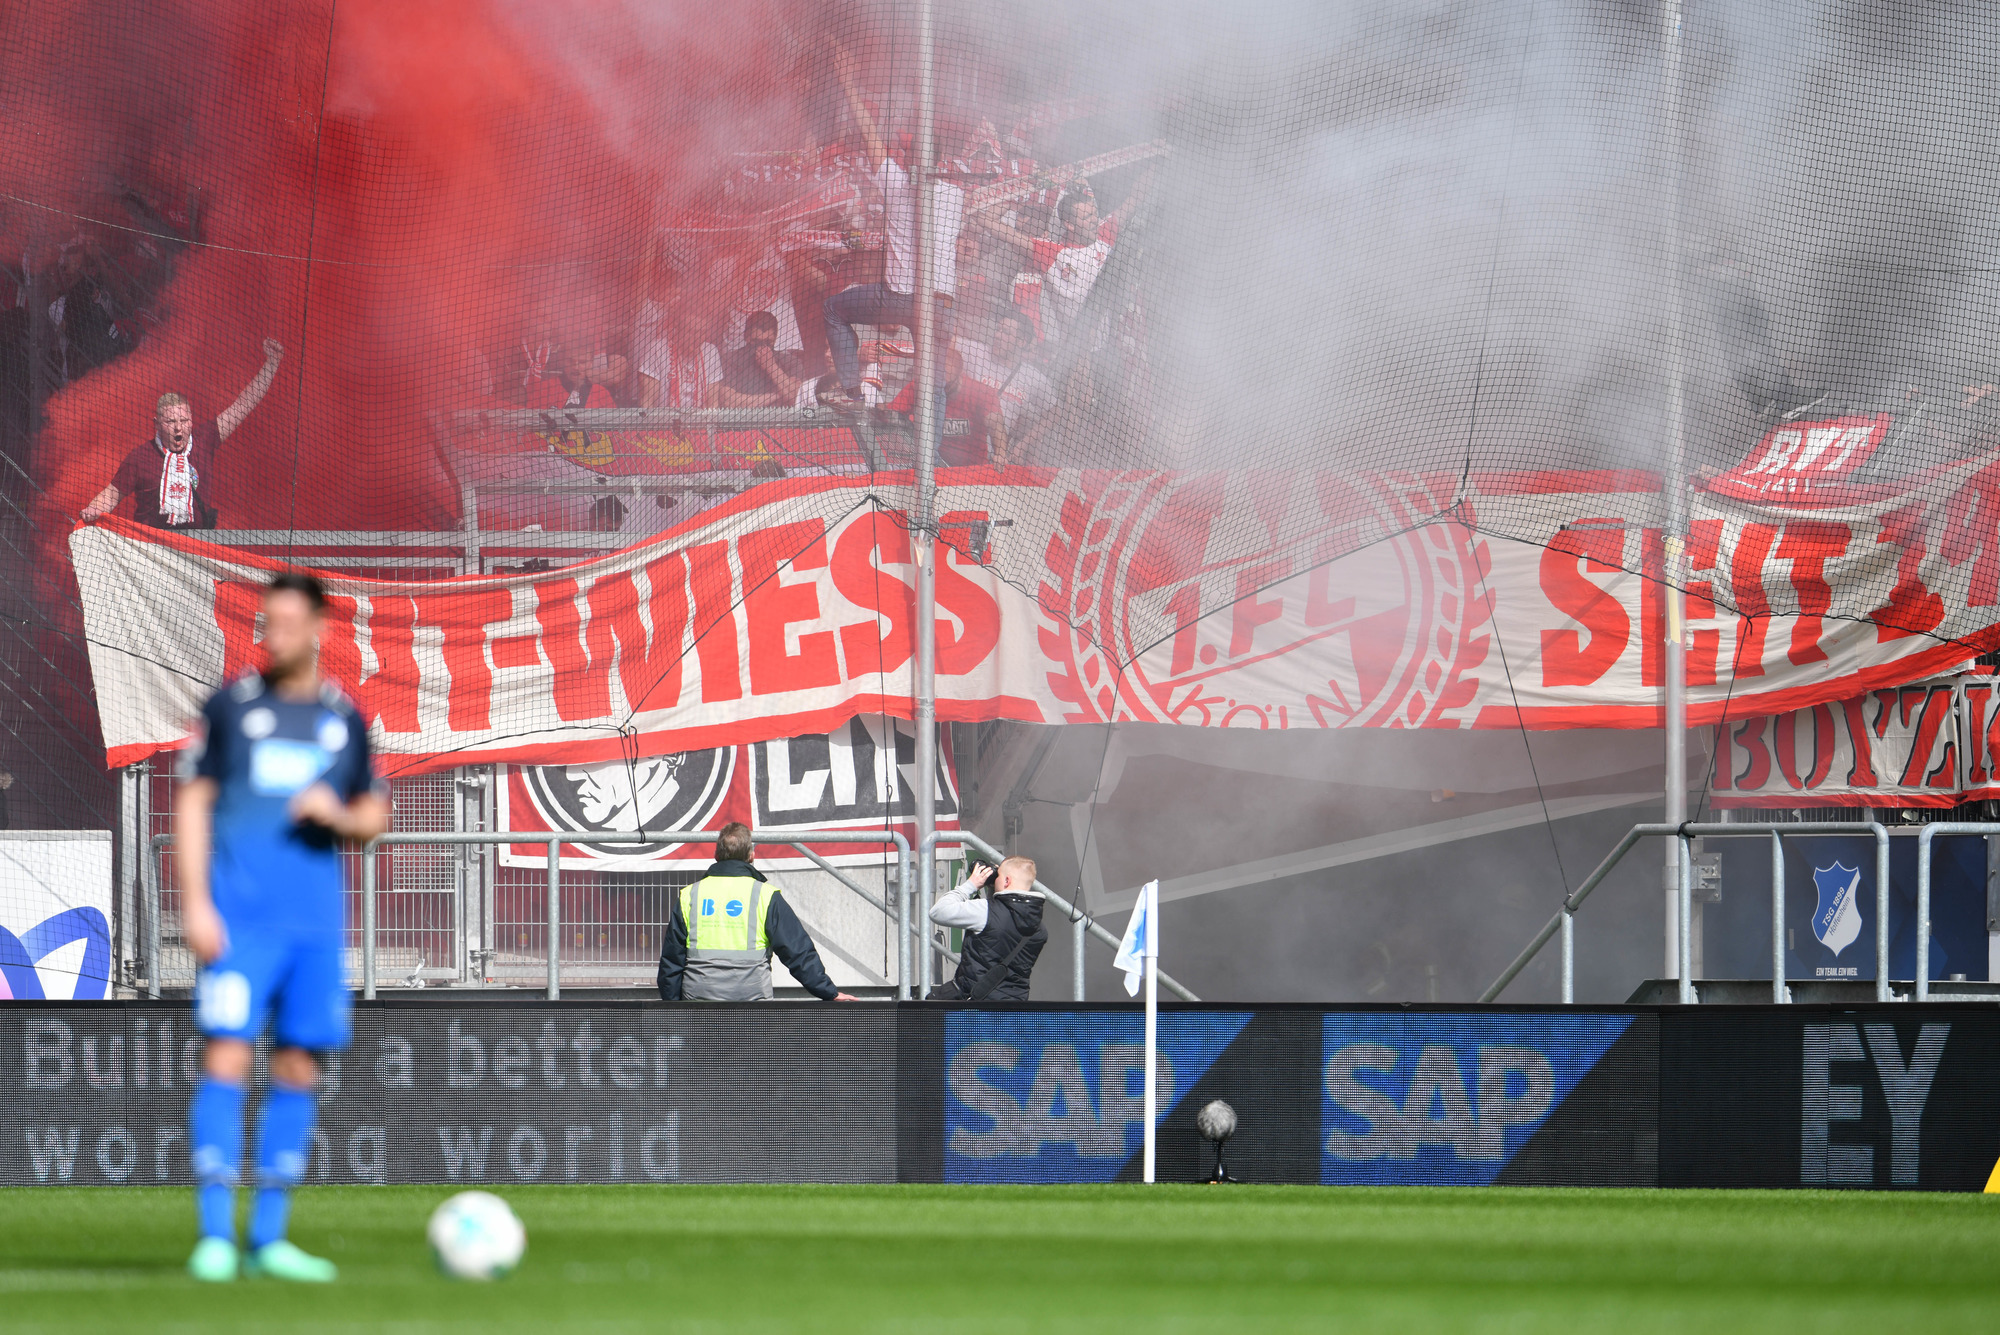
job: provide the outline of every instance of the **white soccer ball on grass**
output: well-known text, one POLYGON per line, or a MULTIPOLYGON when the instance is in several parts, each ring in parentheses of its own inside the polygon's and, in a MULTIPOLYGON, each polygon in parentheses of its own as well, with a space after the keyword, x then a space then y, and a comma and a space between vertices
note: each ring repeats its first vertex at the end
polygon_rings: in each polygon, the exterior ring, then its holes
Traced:
POLYGON ((483 1191, 464 1191, 446 1200, 431 1215, 426 1233, 439 1271, 453 1278, 482 1281, 503 1277, 517 1266, 525 1249, 525 1228, 504 1199, 483 1191))

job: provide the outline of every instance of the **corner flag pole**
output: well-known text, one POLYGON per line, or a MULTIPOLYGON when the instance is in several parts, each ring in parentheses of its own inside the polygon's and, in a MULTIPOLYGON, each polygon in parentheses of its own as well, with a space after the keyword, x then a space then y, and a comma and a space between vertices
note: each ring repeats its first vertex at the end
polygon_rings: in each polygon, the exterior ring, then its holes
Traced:
POLYGON ((1158 916, 1158 884, 1156 880, 1147 883, 1141 892, 1144 906, 1143 953, 1145 980, 1144 1087, 1144 1126, 1143 1181, 1149 1185, 1155 1182, 1157 1099, 1156 1084, 1159 929, 1158 916))

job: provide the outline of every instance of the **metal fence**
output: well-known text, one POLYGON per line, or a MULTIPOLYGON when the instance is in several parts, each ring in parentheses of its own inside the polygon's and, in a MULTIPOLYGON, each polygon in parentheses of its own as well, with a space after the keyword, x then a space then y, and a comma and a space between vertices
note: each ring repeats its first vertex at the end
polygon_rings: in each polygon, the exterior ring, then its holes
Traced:
MULTIPOLYGON (((482 767, 397 779, 390 784, 395 829, 364 849, 344 850, 348 982, 372 998, 380 985, 540 985, 552 1000, 564 985, 648 985, 654 978, 673 893, 699 879, 699 872, 612 873, 561 867, 562 846, 713 841, 720 831, 644 832, 613 838, 499 831, 494 770, 482 767), (498 856, 501 846, 531 846, 548 850, 545 866, 510 866, 498 856)), ((901 999, 922 995, 956 962, 943 933, 929 925, 940 845, 970 847, 997 861, 1005 854, 969 831, 936 831, 916 854, 897 831, 794 831, 752 834, 759 844, 789 846, 884 918, 893 947, 879 967, 856 957, 825 932, 813 931, 818 946, 901 999), (875 844, 893 859, 880 894, 813 851, 809 845, 875 844)), ((138 766, 135 823, 145 836, 125 921, 122 950, 136 965, 125 981, 150 996, 194 986, 197 965, 180 932, 180 893, 170 848, 174 775, 138 766)), ((1038 880, 1036 886, 1071 926, 1073 1000, 1084 1000, 1084 953, 1090 937, 1115 950, 1119 938, 1038 880)), ((1187 1001, 1200 998, 1162 971, 1161 984, 1187 1001)))
MULTIPOLYGON (((1872 833, 1876 846, 1875 1000, 1890 1002, 1889 935, 1890 863, 1888 829, 1879 822, 1837 821, 1835 822, 1635 824, 1608 856, 1566 897, 1558 910, 1500 976, 1479 997, 1480 1004, 1494 1001, 1554 935, 1561 935, 1561 1002, 1574 1005, 1575 915, 1583 902, 1642 838, 1671 836, 1677 844, 1676 934, 1678 1001, 1690 1005, 1697 1000, 1692 971, 1692 841, 1697 838, 1769 837, 1771 850, 1772 1002, 1785 1005, 1791 999, 1786 976, 1784 835, 1872 833)), ((1920 1001, 1928 996, 1929 873, 1930 841, 1936 833, 2000 832, 2000 827, 1931 825, 1920 834, 1919 939, 1916 987, 1920 1001)))
MULTIPOLYGON (((600 984, 649 982, 654 978, 671 892, 699 878, 692 872, 661 876, 674 884, 644 888, 639 912, 618 923, 608 917, 600 886, 575 884, 580 874, 561 869, 562 847, 661 841, 661 831, 594 840, 572 832, 534 833, 481 831, 445 832, 394 831, 343 857, 348 866, 347 920, 349 981, 371 1000, 384 976, 415 984, 427 975, 426 950, 455 950, 458 958, 479 962, 476 978, 457 972, 455 981, 502 984, 539 976, 550 1000, 560 999, 563 977, 600 984), (546 869, 538 882, 493 885, 494 913, 485 916, 512 945, 485 949, 467 944, 473 902, 468 896, 393 889, 398 863, 446 855, 460 860, 505 845, 536 845, 547 849, 546 869), (428 895, 442 904, 420 903, 415 912, 397 912, 398 900, 428 895), (397 972, 415 959, 407 976, 397 972)), ((909 998, 909 900, 910 848, 900 832, 832 830, 752 836, 758 843, 790 845, 896 925, 898 999, 909 998), (896 853, 896 892, 884 899, 808 849, 806 844, 849 843, 892 845, 896 853)), ((156 999, 172 980, 191 987, 195 973, 194 959, 179 934, 179 892, 169 888, 171 832, 152 834, 141 875, 146 993, 156 999)), ((817 944, 868 975, 868 966, 822 935, 817 944)), ((675 841, 713 842, 721 831, 674 832, 675 841)))
MULTIPOLYGON (((363 986, 365 946, 372 942, 376 978, 404 985, 521 985, 544 980, 549 952, 546 875, 538 868, 506 865, 498 855, 499 844, 544 844, 542 838, 497 835, 496 776, 488 766, 395 779, 391 785, 395 833, 374 860, 373 935, 364 935, 366 867, 360 850, 343 850, 349 984, 363 986), (471 835, 471 839, 435 840, 436 835, 471 835)), ((653 980, 672 893, 699 878, 699 872, 615 873, 566 867, 559 876, 560 966, 571 980, 605 986, 646 984, 653 980)), ((176 778, 167 768, 140 770, 138 823, 153 855, 143 861, 126 917, 134 922, 124 954, 139 963, 127 981, 151 994, 193 986, 197 965, 180 932, 180 893, 172 858, 158 856, 170 839, 176 778)))
MULTIPOLYGON (((1918 836, 1918 873, 1916 899, 1915 964, 1914 994, 1917 1001, 1927 1001, 1930 995, 1930 950, 1932 921, 1931 908, 1933 840, 1938 836, 1959 837, 2000 835, 2000 823, 1963 821, 1959 822, 1937 822, 1926 825, 1918 836)), ((1989 918, 1989 933, 1993 925, 1989 918)))

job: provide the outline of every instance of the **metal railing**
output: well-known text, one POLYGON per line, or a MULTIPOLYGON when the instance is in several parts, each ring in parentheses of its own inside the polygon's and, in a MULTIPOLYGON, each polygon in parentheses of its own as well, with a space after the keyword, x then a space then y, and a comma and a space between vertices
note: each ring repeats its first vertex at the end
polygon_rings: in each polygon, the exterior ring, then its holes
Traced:
MULTIPOLYGON (((613 847, 633 843, 702 843, 719 839, 721 831, 657 831, 593 837, 573 832, 391 832, 365 845, 361 851, 361 973, 363 998, 375 999, 377 975, 377 857, 387 845, 543 845, 547 848, 546 945, 546 996, 553 1001, 561 997, 560 933, 562 928, 560 884, 561 846, 613 847)), ((896 924, 898 966, 896 989, 897 1000, 910 999, 910 885, 912 852, 907 838, 899 831, 833 830, 751 835, 754 843, 789 845, 896 924), (896 895, 892 906, 805 846, 809 844, 854 843, 895 846, 897 857, 896 895)), ((157 1000, 161 991, 162 934, 158 854, 173 843, 172 833, 160 833, 149 839, 151 852, 142 865, 148 996, 157 1000)))
MULTIPOLYGON (((926 995, 937 978, 936 964, 952 957, 932 939, 928 913, 935 897, 935 849, 942 844, 968 846, 998 861, 1006 855, 976 835, 964 830, 935 831, 915 853, 899 831, 833 830, 751 834, 755 843, 787 846, 806 857, 896 925, 897 1000, 926 995), (893 903, 877 896, 806 846, 833 843, 889 844, 896 849, 897 871, 893 903), (919 902, 912 914, 911 895, 913 861, 919 902), (923 947, 912 950, 912 932, 922 932, 923 947)), ((697 843, 719 839, 720 831, 651 831, 592 837, 573 832, 389 832, 360 849, 360 938, 361 992, 367 1000, 377 996, 378 954, 378 856, 386 846, 543 845, 547 851, 545 996, 560 1000, 562 986, 560 860, 561 846, 615 847, 622 844, 697 843)), ((150 837, 151 854, 142 865, 148 996, 160 996, 162 939, 159 852, 173 844, 173 834, 161 832, 150 837)), ((1048 902, 1070 919, 1073 935, 1073 996, 1084 1001, 1083 954, 1087 938, 1094 937, 1115 951, 1121 939, 1037 879, 1035 885, 1048 902)), ((1201 998, 1162 970, 1159 982, 1186 1001, 1201 998)))
MULTIPOLYGON (((1478 998, 1480 1004, 1494 1001, 1555 934, 1561 933, 1561 1004, 1574 1004, 1574 916, 1581 904, 1642 837, 1677 838, 1677 975, 1679 1004, 1692 1004, 1697 1000, 1692 973, 1692 843, 1693 838, 1769 836, 1772 845, 1772 1001, 1784 1005, 1791 999, 1786 983, 1784 835, 1872 833, 1876 846, 1876 999, 1882 1003, 1892 999, 1889 976, 1889 837, 1886 827, 1877 822, 1825 822, 1636 824, 1564 901, 1562 905, 1510 965, 1478 998)), ((1929 838, 1933 825, 1920 838, 1918 998, 1927 995, 1929 838)), ((1954 827, 1963 832, 2000 832, 2000 825, 1954 827)))
POLYGON ((1980 822, 1936 822, 1924 826, 1918 835, 1918 864, 1916 906, 1916 952, 1913 984, 1915 1000, 1927 1001, 1930 993, 1930 969, 1932 842, 1936 836, 1985 836, 2000 835, 2000 823, 1980 822))
MULTIPOLYGON (((998 862, 1006 855, 968 830, 933 831, 920 844, 918 861, 920 882, 917 921, 926 942, 919 968, 925 993, 931 985, 931 965, 935 949, 929 926, 929 912, 934 899, 935 858, 930 855, 937 845, 948 843, 973 847, 998 862)), ((1086 935, 1093 935, 1116 951, 1121 940, 1037 879, 1034 884, 1047 901, 1070 917, 1073 935, 1073 1000, 1084 1001, 1083 952, 1086 935)), ((1198 1002, 1201 998, 1160 969, 1158 981, 1186 1001, 1198 1002)))

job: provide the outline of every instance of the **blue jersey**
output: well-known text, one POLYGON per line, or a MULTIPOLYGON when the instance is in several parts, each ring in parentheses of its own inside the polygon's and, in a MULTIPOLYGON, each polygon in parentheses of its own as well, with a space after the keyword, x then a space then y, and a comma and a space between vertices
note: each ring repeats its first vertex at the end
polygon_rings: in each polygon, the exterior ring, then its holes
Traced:
POLYGON ((215 903, 233 937, 246 932, 337 937, 343 930, 342 874, 334 836, 321 825, 295 820, 287 806, 296 795, 316 783, 326 783, 344 802, 382 787, 373 772, 365 721, 352 701, 333 684, 323 683, 316 698, 306 701, 284 700, 253 672, 217 692, 203 708, 203 730, 188 754, 188 776, 213 779, 219 787, 214 813, 211 885, 215 903))

